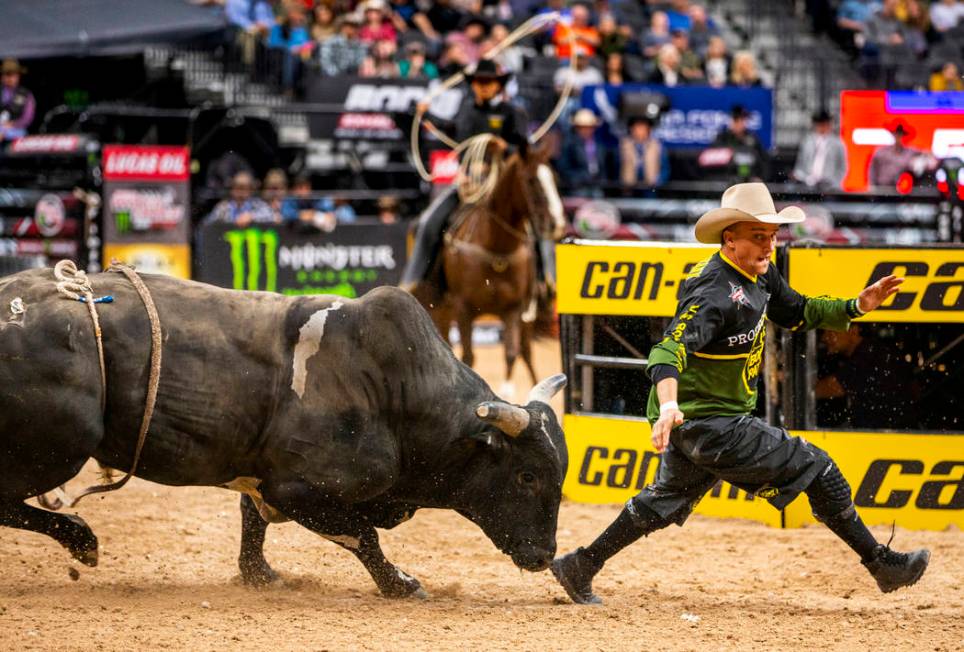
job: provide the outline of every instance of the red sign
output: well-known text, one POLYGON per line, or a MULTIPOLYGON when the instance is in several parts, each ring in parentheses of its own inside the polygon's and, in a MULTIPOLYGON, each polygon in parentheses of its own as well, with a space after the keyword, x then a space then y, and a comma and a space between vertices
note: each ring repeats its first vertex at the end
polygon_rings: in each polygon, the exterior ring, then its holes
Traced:
POLYGON ((454 182, 458 173, 459 165, 458 157, 452 151, 446 150, 438 150, 431 152, 429 161, 430 165, 430 171, 435 185, 448 185, 454 182))
POLYGON ((103 179, 109 181, 185 181, 189 179, 189 149, 185 147, 169 146, 144 146, 106 145, 103 149, 103 179))
POLYGON ((26 154, 41 153, 60 153, 77 151, 82 139, 75 135, 32 135, 19 138, 13 142, 10 148, 11 152, 26 154))
POLYGON ((843 183, 844 189, 850 191, 866 191, 869 185, 868 173, 871 160, 877 149, 894 143, 893 131, 899 124, 906 132, 903 142, 905 146, 931 154, 938 159, 964 156, 964 93, 941 92, 935 93, 881 91, 844 91, 841 95, 841 136, 847 151, 848 171, 843 183))

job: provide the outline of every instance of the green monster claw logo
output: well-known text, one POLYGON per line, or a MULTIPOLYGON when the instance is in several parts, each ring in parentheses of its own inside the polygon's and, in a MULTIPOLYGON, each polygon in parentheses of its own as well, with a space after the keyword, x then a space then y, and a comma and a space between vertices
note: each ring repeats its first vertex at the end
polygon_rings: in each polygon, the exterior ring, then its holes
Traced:
POLYGON ((275 230, 269 229, 248 228, 241 230, 234 230, 226 232, 223 237, 230 247, 230 257, 232 269, 232 288, 240 290, 258 291, 263 267, 265 280, 263 289, 270 292, 277 292, 279 236, 275 230))
POLYGON ((116 228, 118 233, 126 233, 131 230, 131 214, 130 210, 122 210, 114 213, 116 228))

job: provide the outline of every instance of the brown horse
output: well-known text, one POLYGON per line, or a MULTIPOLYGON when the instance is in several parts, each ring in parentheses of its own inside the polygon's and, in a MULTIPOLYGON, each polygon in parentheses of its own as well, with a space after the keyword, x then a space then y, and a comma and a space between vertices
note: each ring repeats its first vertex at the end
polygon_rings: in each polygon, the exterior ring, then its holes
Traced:
POLYGON ((474 361, 472 346, 472 324, 482 314, 496 315, 504 323, 503 338, 506 366, 506 384, 510 384, 515 359, 521 354, 534 385, 537 381, 531 358, 531 342, 536 304, 536 232, 548 235, 559 231, 563 220, 560 202, 544 152, 530 148, 526 155, 513 154, 507 160, 489 197, 475 204, 462 204, 453 217, 452 226, 446 234, 440 258, 445 290, 439 303, 429 302, 427 307, 443 337, 448 341, 449 328, 453 320, 457 322, 462 348, 462 360, 471 367, 474 361))

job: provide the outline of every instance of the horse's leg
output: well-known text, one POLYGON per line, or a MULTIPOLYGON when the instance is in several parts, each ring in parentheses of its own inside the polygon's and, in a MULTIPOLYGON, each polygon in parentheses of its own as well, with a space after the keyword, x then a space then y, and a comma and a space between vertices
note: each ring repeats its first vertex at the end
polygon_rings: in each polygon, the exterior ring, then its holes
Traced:
POLYGON ((453 320, 452 309, 450 302, 446 301, 433 307, 429 312, 433 322, 444 341, 451 346, 450 333, 450 327, 453 320))
POLYGON ((520 311, 514 311, 503 316, 504 329, 503 336, 503 342, 506 366, 505 379, 500 392, 505 399, 514 399, 515 387, 512 381, 512 375, 515 362, 520 350, 522 324, 520 311))
POLYGON ((461 303, 456 309, 456 316, 462 349, 462 361, 471 368, 474 363, 474 354, 472 346, 472 334, 474 317, 470 309, 461 303))
POLYGON ((523 322, 521 326, 520 351, 521 356, 529 372, 532 385, 536 386, 538 379, 534 366, 532 358, 532 340, 534 329, 534 322, 527 323, 523 322))

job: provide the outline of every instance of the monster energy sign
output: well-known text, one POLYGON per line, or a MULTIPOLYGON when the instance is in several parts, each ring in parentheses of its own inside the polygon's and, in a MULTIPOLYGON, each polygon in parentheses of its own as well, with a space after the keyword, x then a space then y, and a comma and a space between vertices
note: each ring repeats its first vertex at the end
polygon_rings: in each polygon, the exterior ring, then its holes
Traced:
POLYGON ((233 289, 277 292, 288 295, 327 294, 356 297, 377 286, 398 284, 404 264, 407 224, 341 224, 331 233, 303 233, 284 225, 252 225, 243 229, 223 224, 213 224, 203 227, 199 235, 197 271, 198 280, 233 289))

